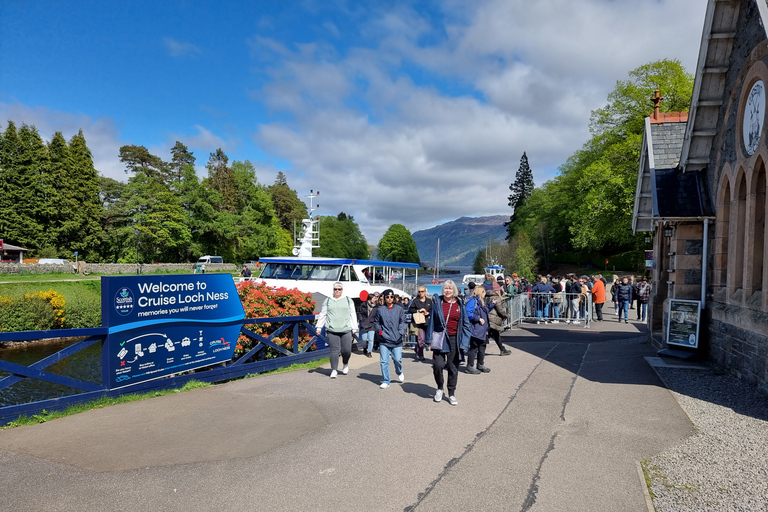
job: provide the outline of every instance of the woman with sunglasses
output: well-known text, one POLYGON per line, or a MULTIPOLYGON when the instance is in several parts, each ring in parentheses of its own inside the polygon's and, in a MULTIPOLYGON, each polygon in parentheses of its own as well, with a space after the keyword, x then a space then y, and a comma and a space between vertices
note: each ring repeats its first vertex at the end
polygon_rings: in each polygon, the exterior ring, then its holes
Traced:
POLYGON ((318 337, 324 327, 330 350, 331 378, 336 378, 338 373, 338 360, 341 353, 343 367, 340 373, 347 375, 349 370, 348 363, 351 355, 352 333, 358 333, 358 321, 353 301, 348 297, 342 297, 343 286, 339 281, 333 284, 333 297, 329 297, 324 301, 317 319, 316 330, 318 337))

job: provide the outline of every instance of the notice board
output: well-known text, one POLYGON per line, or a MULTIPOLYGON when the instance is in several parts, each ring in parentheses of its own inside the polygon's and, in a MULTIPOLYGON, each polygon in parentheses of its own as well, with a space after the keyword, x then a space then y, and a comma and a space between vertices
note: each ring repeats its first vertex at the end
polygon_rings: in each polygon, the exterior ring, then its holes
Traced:
POLYGON ((667 329, 667 344, 694 348, 698 348, 700 316, 701 310, 699 301, 678 299, 670 299, 669 306, 670 310, 669 313, 667 329))

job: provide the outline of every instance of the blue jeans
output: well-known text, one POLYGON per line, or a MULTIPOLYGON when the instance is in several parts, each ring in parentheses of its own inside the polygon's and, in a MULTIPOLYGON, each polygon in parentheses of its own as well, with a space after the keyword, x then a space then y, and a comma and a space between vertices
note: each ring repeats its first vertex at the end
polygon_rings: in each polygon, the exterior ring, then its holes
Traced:
POLYGON ((365 331, 360 333, 360 339, 361 343, 367 342, 367 353, 371 354, 373 350, 374 338, 374 331, 372 330, 370 331, 365 331))
POLYGON ((627 320, 630 301, 620 301, 619 304, 619 311, 618 315, 620 321, 622 313, 622 310, 624 315, 624 319, 627 320))
POLYGON ((639 303, 639 308, 641 315, 642 322, 646 320, 647 308, 648 303, 639 303))
POLYGON ((395 368, 396 375, 402 374, 402 346, 400 345, 390 348, 380 343, 379 347, 382 378, 383 376, 382 383, 390 384, 389 363, 390 352, 395 368))

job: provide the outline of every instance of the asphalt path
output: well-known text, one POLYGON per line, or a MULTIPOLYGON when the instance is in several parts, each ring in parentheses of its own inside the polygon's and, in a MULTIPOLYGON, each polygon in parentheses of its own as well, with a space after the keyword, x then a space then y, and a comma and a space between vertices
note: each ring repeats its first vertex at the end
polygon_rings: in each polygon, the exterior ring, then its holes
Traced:
POLYGON ((456 406, 433 402, 435 387, 430 363, 416 361, 411 350, 404 353, 404 381, 381 390, 379 361, 353 353, 349 375, 330 380, 328 367, 259 377, 96 410, 42 424, 0 431, 0 510, 26 511, 247 510, 377 510, 632 511, 648 511, 638 462, 680 443, 693 433, 693 425, 643 357, 655 355, 642 324, 614 321, 594 322, 591 329, 563 324, 529 325, 502 336, 513 355, 501 358, 495 345, 489 346, 486 364, 493 371, 479 375, 459 374, 456 406))

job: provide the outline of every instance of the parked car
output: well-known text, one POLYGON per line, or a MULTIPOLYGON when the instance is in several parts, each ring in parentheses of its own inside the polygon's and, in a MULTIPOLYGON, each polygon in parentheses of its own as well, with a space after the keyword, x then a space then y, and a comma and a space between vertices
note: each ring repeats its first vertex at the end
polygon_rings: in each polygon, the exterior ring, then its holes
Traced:
POLYGON ((222 257, 220 256, 213 256, 207 255, 199 258, 198 262, 197 260, 197 265, 207 264, 214 263, 224 263, 222 257))

